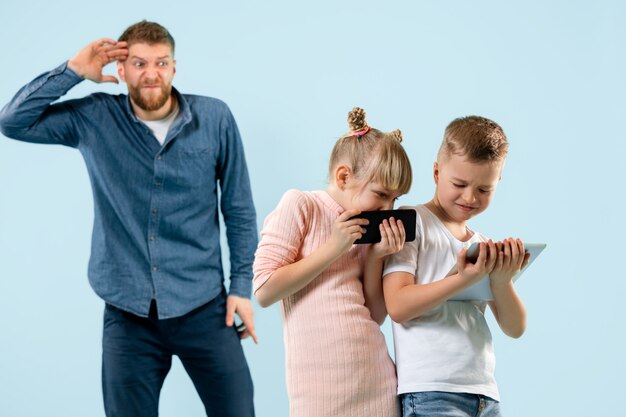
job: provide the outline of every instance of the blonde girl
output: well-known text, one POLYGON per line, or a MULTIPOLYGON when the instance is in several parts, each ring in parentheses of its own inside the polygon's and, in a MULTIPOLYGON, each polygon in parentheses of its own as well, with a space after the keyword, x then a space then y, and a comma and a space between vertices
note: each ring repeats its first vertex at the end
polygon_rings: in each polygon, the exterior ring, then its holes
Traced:
POLYGON ((349 131, 336 142, 330 158, 328 188, 324 191, 287 191, 274 211, 266 218, 254 265, 254 289, 258 302, 264 307, 280 300, 284 320, 287 384, 291 417, 397 417, 400 413, 396 393, 397 383, 394 365, 389 356, 383 335, 379 328, 387 314, 383 298, 381 277, 384 258, 403 247, 405 236, 403 224, 391 218, 380 226, 382 242, 371 245, 354 245, 364 232, 367 220, 355 218, 361 211, 392 209, 396 198, 409 191, 412 179, 410 162, 401 144, 402 137, 400 131, 384 133, 367 125, 363 108, 355 108, 348 114, 349 131))

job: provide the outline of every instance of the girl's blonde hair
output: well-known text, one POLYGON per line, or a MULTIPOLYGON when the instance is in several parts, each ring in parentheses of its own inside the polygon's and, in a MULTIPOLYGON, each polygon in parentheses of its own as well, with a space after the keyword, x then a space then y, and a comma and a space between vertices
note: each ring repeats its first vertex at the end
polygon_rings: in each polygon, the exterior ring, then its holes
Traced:
POLYGON ((385 133, 368 125, 365 119, 365 112, 362 108, 356 107, 348 115, 348 123, 350 130, 336 142, 330 157, 329 170, 331 176, 338 165, 344 163, 349 165, 355 178, 366 183, 371 182, 377 182, 386 189, 404 194, 409 192, 412 181, 412 168, 408 157, 401 144, 402 134, 399 129, 389 133, 385 133))

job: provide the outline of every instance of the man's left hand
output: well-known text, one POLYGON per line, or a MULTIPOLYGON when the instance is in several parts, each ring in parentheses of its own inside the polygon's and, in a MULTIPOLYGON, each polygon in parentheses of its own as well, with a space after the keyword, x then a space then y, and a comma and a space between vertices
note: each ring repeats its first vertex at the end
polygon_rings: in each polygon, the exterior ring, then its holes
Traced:
POLYGON ((226 313, 226 324, 229 328, 233 326, 235 321, 235 312, 241 319, 243 323, 237 326, 237 330, 241 339, 251 336, 255 343, 258 344, 258 340, 255 332, 254 321, 254 314, 252 304, 250 299, 240 297, 232 295, 227 296, 226 313))

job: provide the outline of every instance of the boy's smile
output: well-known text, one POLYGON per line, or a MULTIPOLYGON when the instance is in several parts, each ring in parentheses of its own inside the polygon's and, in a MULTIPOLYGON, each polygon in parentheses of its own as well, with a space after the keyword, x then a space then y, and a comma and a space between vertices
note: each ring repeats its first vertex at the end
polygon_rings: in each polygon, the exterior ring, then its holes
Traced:
POLYGON ((490 203, 499 180, 503 162, 474 162, 467 159, 467 157, 454 154, 444 155, 434 164, 434 177, 437 188, 434 201, 446 221, 451 221, 463 225, 466 221, 487 209, 490 203))

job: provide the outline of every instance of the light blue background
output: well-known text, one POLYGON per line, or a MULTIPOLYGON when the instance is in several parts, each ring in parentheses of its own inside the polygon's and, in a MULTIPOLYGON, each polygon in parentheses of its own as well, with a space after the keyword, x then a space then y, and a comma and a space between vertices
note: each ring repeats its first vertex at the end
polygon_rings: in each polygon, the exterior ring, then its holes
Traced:
MULTIPOLYGON (((530 242, 548 242, 548 248, 517 284, 528 310, 528 331, 519 341, 504 337, 490 317, 498 360, 497 374, 505 416, 606 416, 618 413, 626 369, 623 307, 626 294, 622 249, 624 190, 624 114, 626 109, 625 8, 617 1, 498 2, 432 1, 331 1, 81 2, 15 1, 1 6, 0 37, 3 41, 0 101, 4 105, 25 82, 63 62, 89 42, 103 36, 116 38, 128 25, 145 18, 165 24, 177 41, 178 72, 174 83, 181 91, 218 97, 230 104, 244 139, 260 226, 285 190, 325 188, 327 158, 335 139, 346 130, 346 114, 355 104, 367 109, 369 123, 384 130, 403 129, 405 147, 413 163, 415 180, 411 193, 401 198, 400 204, 423 202, 433 196, 432 165, 445 125, 454 117, 479 113, 500 122, 509 136, 512 150, 491 209, 471 223, 474 228, 498 239, 514 234, 530 242)), ((103 416, 100 389, 100 350, 103 302, 92 293, 86 278, 93 208, 87 175, 80 154, 68 148, 25 144, 0 138, 0 416, 103 416)), ((258 417, 287 417, 281 322, 278 305, 255 312, 260 344, 244 343, 255 384, 258 417)), ((161 417, 202 416, 204 410, 185 372, 177 361, 162 391, 161 417)), ((125 92, 125 85, 83 83, 71 91, 69 97, 79 97, 94 91, 125 92)), ((382 327, 391 345, 389 321, 382 327)))

